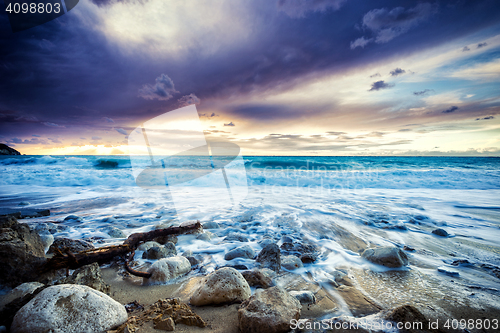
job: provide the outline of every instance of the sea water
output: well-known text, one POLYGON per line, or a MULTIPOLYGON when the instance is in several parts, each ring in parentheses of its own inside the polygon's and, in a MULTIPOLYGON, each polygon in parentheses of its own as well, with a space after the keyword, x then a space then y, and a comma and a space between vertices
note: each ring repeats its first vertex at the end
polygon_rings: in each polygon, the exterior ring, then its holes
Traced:
MULTIPOLYGON (((297 242, 316 245, 319 250, 318 260, 295 272, 321 279, 332 278, 331 273, 337 267, 368 268, 373 271, 385 270, 380 266, 370 264, 361 257, 356 244, 364 246, 393 246, 414 248, 415 252, 408 252, 412 265, 407 269, 418 270, 420 274, 439 276, 437 268, 443 266, 458 271, 462 280, 489 290, 500 290, 500 280, 493 274, 500 263, 500 158, 490 157, 277 157, 252 156, 244 157, 247 197, 240 202, 223 209, 213 209, 208 203, 212 194, 211 186, 200 185, 199 199, 187 203, 179 215, 168 189, 146 189, 136 185, 129 156, 8 156, 0 158, 0 207, 19 208, 50 208, 51 216, 24 220, 31 225, 51 221, 66 226, 53 236, 88 239, 98 246, 122 243, 124 239, 110 237, 105 228, 111 225, 122 230, 126 236, 136 232, 146 232, 158 226, 176 225, 189 220, 214 221, 222 228, 209 230, 218 237, 205 241, 190 235, 180 236, 177 246, 178 254, 188 250, 204 256, 204 273, 221 266, 238 264, 253 268, 254 260, 247 259, 224 260, 224 253, 244 243, 223 241, 230 232, 245 236, 257 254, 261 247, 258 243, 267 237, 282 245, 284 235, 297 242), (431 233, 438 228, 444 228, 451 236, 445 239, 431 233), (81 221, 63 221, 69 214, 81 217, 81 221), (468 265, 456 264, 457 260, 467 260, 468 265)), ((171 165, 180 183, 185 169, 196 170, 198 161, 192 155, 171 165)))

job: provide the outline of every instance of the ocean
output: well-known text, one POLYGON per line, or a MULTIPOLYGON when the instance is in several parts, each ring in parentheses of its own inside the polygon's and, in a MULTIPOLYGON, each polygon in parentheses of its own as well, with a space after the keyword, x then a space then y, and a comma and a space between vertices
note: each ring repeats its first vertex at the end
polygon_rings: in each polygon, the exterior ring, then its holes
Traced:
MULTIPOLYGON (((335 268, 350 267, 380 272, 387 269, 367 262, 358 253, 364 247, 389 246, 408 247, 411 266, 398 270, 412 270, 422 276, 450 282, 450 275, 436 268, 442 267, 458 274, 462 283, 492 290, 500 291, 500 278, 493 273, 500 265, 500 157, 283 157, 249 156, 243 157, 244 166, 227 171, 228 184, 237 177, 241 182, 229 189, 233 193, 245 193, 236 200, 219 197, 215 183, 199 183, 195 178, 183 179, 186 170, 195 171, 203 165, 193 156, 170 163, 170 175, 177 178, 176 183, 199 187, 197 199, 174 197, 167 188, 145 188, 136 185, 129 156, 5 156, 0 158, 0 208, 49 208, 51 216, 23 220, 32 225, 43 222, 53 222, 66 226, 53 235, 91 240, 97 246, 122 243, 124 239, 110 237, 105 228, 112 226, 122 230, 125 236, 191 220, 219 223, 220 228, 210 230, 215 236, 210 240, 200 240, 191 235, 179 236, 178 253, 190 250, 195 254, 204 254, 204 273, 228 264, 239 264, 251 268, 256 264, 252 259, 239 258, 229 261, 224 260, 224 253, 239 244, 223 241, 225 236, 235 233, 245 236, 256 253, 262 248, 259 244, 264 238, 272 238, 281 246, 284 237, 317 246, 320 254, 317 261, 295 272, 319 281, 332 278, 329 274, 335 268), (438 228, 445 229, 450 236, 445 238, 431 232, 438 228), (80 220, 63 220, 69 215, 78 215, 80 220)), ((385 295, 387 303, 395 295, 385 295)), ((145 262, 137 252, 136 259, 145 262)), ((149 157, 143 157, 146 164, 149 157)))

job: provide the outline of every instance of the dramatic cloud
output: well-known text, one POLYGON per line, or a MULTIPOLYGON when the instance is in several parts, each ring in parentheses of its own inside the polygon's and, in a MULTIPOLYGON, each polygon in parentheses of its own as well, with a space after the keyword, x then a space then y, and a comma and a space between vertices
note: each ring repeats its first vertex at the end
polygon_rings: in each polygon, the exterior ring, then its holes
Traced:
MULTIPOLYGON (((386 8, 374 9, 366 13, 363 18, 362 23, 363 28, 370 30, 374 36, 374 42, 379 44, 388 42, 400 35, 405 33, 422 22, 426 20, 433 15, 437 13, 439 7, 435 4, 425 3, 421 3, 412 8, 406 9, 402 7, 397 7, 390 10, 386 8)), ((360 42, 357 41, 361 39, 357 39, 355 42, 351 43, 351 49, 355 48, 357 46, 361 46, 360 42), (352 44, 357 43, 355 47, 352 44)), ((369 39, 362 37, 365 42, 362 46, 364 47, 372 38, 369 39)))
POLYGON ((397 68, 393 70, 390 73, 391 76, 396 76, 401 75, 405 73, 406 73, 406 71, 400 68, 397 68))
POLYGON ((54 143, 63 143, 58 139, 60 138, 50 138, 49 136, 48 140, 52 141, 54 143))
POLYGON ((466 47, 463 47, 462 52, 470 51, 470 48, 468 46, 464 46, 466 47))
POLYGON ((103 117, 103 121, 104 120, 109 123, 114 123, 114 120, 110 118, 106 117, 103 117))
POLYGON ((448 109, 442 111, 442 113, 452 113, 459 109, 457 106, 453 106, 448 109))
POLYGON ((382 76, 378 73, 372 75, 370 75, 370 78, 380 77, 382 76))
POLYGON ((200 100, 195 94, 191 93, 191 94, 183 96, 179 99, 178 100, 178 104, 179 102, 180 106, 185 106, 193 104, 200 104, 201 101, 200 100))
POLYGON ((40 137, 40 135, 33 134, 32 136, 35 137, 40 137))
POLYGON ((278 0, 278 6, 279 10, 285 12, 289 16, 293 18, 297 18, 304 17, 307 12, 323 12, 327 10, 338 10, 347 0, 285 0, 278 0))
POLYGON ((477 48, 481 48, 486 46, 489 45, 485 42, 477 44, 477 48))
POLYGON ((432 89, 425 89, 421 91, 416 91, 412 93, 416 96, 420 96, 425 95, 430 92, 435 91, 432 89))
POLYGON ((119 133, 124 135, 128 135, 127 131, 122 128, 115 128, 115 130, 119 133))
POLYGON ((173 81, 165 74, 161 74, 160 76, 156 78, 156 84, 152 85, 147 84, 143 86, 143 88, 139 90, 139 97, 150 100, 156 99, 161 100, 168 100, 172 98, 174 94, 179 92, 175 90, 173 81))
POLYGON ((232 122, 228 123, 224 123, 224 126, 234 126, 236 125, 232 122))
POLYGON ((92 138, 90 139, 95 140, 102 140, 102 138, 98 136, 92 136, 92 138))
POLYGON ((372 82, 372 87, 368 90, 371 91, 378 91, 378 90, 390 88, 394 86, 395 85, 391 84, 385 83, 382 79, 381 81, 377 81, 373 83, 372 82))
POLYGON ((493 116, 486 116, 488 117, 481 118, 477 118, 475 119, 476 121, 481 120, 488 120, 496 118, 493 116))

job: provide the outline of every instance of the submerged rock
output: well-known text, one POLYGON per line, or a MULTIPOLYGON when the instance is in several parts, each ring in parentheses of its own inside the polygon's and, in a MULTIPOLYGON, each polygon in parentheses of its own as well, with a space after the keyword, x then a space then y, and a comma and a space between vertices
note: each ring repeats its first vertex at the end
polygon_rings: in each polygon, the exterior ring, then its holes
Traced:
POLYGON ((0 283, 9 286, 14 287, 24 282, 34 281, 38 281, 41 276, 39 274, 39 268, 45 261, 45 249, 38 233, 32 230, 25 224, 18 223, 16 219, 12 217, 0 217, 0 283))
POLYGON ((290 295, 291 295, 297 299, 301 304, 312 304, 316 303, 316 297, 315 297, 313 292, 308 290, 304 291, 290 291, 290 295))
POLYGON ((84 285, 92 288, 104 293, 109 293, 111 287, 102 280, 101 269, 97 263, 93 263, 88 265, 83 266, 75 270, 71 276, 59 280, 56 284, 71 284, 84 285))
POLYGON ((206 241, 208 241, 216 237, 218 237, 212 233, 208 231, 204 231, 206 232, 199 234, 196 238, 196 239, 206 241))
POLYGON ((64 220, 65 221, 70 221, 79 222, 83 221, 83 218, 75 215, 71 215, 67 216, 64 220))
POLYGON ((277 244, 269 244, 264 247, 258 255, 256 261, 261 264, 262 268, 268 268, 276 272, 279 272, 281 267, 281 257, 280 250, 277 244))
POLYGON ((57 332, 61 333, 86 332, 103 332, 109 330, 122 324, 127 320, 128 316, 124 306, 103 293, 86 286, 63 284, 46 288, 36 296, 27 304, 21 308, 14 318, 11 328, 11 333, 32 333, 57 332))
POLYGON ((53 253, 57 253, 57 249, 58 250, 64 253, 67 249, 68 250, 73 253, 75 253, 87 250, 94 249, 94 247, 92 243, 79 239, 71 239, 67 238, 57 237, 52 244, 47 252, 49 254, 53 253))
POLYGON ((282 333, 290 331, 290 321, 299 319, 302 306, 298 300, 280 287, 272 287, 265 290, 260 289, 249 299, 242 303, 238 311, 238 315, 240 331, 244 333, 252 333, 256 332, 265 333, 282 333))
POLYGON ((441 228, 439 228, 434 230, 433 229, 432 233, 438 236, 445 237, 449 237, 449 233, 445 230, 441 228))
POLYGON ((211 222, 207 222, 203 224, 203 228, 206 229, 219 229, 220 227, 218 223, 217 222, 209 221, 211 222))
POLYGON ((287 256, 282 256, 281 259, 281 266, 286 269, 289 270, 293 270, 304 267, 303 266, 302 262, 298 257, 291 255, 287 256))
POLYGON ((391 268, 395 268, 402 267, 408 265, 408 258, 406 254, 400 249, 396 247, 379 247, 381 248, 369 249, 363 250, 362 257, 373 263, 385 266, 391 268))
POLYGON ((137 249, 140 251, 146 251, 151 248, 154 247, 162 247, 160 246, 162 245, 157 242, 153 241, 149 241, 140 245, 137 249))
POLYGON ((148 250, 143 253, 142 258, 145 259, 158 259, 176 256, 177 252, 174 244, 170 242, 168 242, 163 246, 157 246, 149 248, 148 250))
POLYGON ((236 241, 241 242, 248 242, 248 238, 240 234, 236 233, 231 233, 223 239, 227 242, 232 242, 236 241))
POLYGON ((227 260, 231 260, 237 258, 244 258, 253 259, 255 255, 255 254, 254 250, 248 245, 238 247, 226 253, 224 259, 227 260))
POLYGON ((233 268, 225 267, 217 270, 207 276, 204 280, 201 285, 193 294, 190 300, 191 305, 200 306, 212 304, 218 304, 242 301, 247 299, 251 296, 251 291, 249 286, 243 275, 233 268))
POLYGON ((265 289, 266 289, 273 286, 274 284, 272 280, 272 277, 264 270, 255 269, 250 271, 245 271, 241 273, 250 286, 255 287, 259 287, 265 289))
POLYGON ((144 277, 143 282, 144 286, 145 285, 164 283, 170 280, 183 275, 187 273, 191 270, 191 265, 187 258, 180 256, 174 256, 176 257, 164 258, 157 261, 151 265, 147 271, 153 275, 149 279, 144 277))
POLYGON ((118 228, 113 226, 109 226, 105 228, 104 227, 103 231, 113 238, 126 238, 126 236, 124 232, 118 228))

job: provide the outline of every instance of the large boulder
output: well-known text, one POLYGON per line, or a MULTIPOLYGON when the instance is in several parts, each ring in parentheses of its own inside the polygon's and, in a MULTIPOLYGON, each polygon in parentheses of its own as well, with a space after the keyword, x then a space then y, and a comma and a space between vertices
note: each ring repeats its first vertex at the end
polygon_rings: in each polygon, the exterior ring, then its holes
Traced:
POLYGON ((37 232, 33 231, 25 224, 18 223, 14 217, 0 217, 0 283, 7 286, 14 287, 24 282, 37 281, 42 277, 39 274, 39 268, 45 261, 45 253, 44 246, 37 232))
POLYGON ((159 284, 167 282, 172 279, 176 278, 183 275, 187 273, 191 270, 191 264, 188 259, 182 256, 176 256, 174 257, 164 258, 159 260, 154 263, 149 267, 148 272, 152 274, 150 278, 143 278, 143 285, 159 284))
POLYGON ((368 249, 364 250, 361 256, 371 262, 377 264, 385 266, 391 268, 395 268, 402 267, 408 265, 408 258, 406 254, 400 249, 396 247, 379 247, 381 248, 368 249))
MULTIPOLYGON (((266 272, 266 269, 258 270, 260 269, 253 269, 255 270, 251 270, 245 271, 241 273, 250 286, 264 288, 262 289, 266 289, 274 285, 273 281, 272 280, 272 276, 266 272)), ((271 272, 273 271, 268 270, 271 272)))
POLYGON ((93 263, 88 265, 83 266, 75 270, 71 276, 63 278, 56 283, 59 284, 72 284, 85 285, 95 289, 101 292, 109 294, 110 286, 104 282, 103 278, 102 280, 101 269, 97 263, 93 263))
POLYGON ((90 287, 77 285, 59 285, 46 288, 35 297, 27 304, 21 308, 14 318, 11 328, 11 333, 35 333, 50 332, 67 333, 79 332, 83 333, 104 332, 122 324, 128 319, 127 313, 125 307, 108 296, 90 287))
POLYGON ((280 250, 277 244, 272 243, 265 246, 258 255, 256 261, 261 264, 262 268, 268 268, 276 272, 279 272, 281 267, 281 257, 280 250))
POLYGON ((244 333, 282 333, 290 331, 290 323, 293 319, 297 320, 299 319, 302 306, 298 300, 282 288, 277 286, 264 290, 260 289, 248 300, 242 303, 238 312, 240 331, 244 333))
POLYGON ((250 297, 251 293, 250 287, 245 279, 236 269, 228 267, 224 267, 208 275, 197 290, 196 289, 190 300, 191 305, 200 306, 212 304, 219 304, 242 301, 247 299, 250 297))

